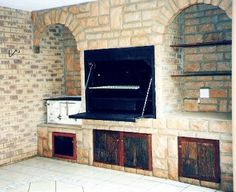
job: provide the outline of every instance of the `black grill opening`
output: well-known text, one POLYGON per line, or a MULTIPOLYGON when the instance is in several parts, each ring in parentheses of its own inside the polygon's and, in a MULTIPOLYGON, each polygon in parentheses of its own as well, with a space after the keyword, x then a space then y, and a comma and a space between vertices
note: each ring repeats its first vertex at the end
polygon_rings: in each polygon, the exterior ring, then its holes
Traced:
POLYGON ((155 98, 155 83, 154 50, 154 46, 145 46, 143 47, 120 48, 114 49, 90 50, 85 51, 84 55, 85 59, 85 71, 86 93, 86 113, 70 116, 76 118, 108 120, 135 121, 135 119, 142 117, 154 118, 156 117, 155 98))

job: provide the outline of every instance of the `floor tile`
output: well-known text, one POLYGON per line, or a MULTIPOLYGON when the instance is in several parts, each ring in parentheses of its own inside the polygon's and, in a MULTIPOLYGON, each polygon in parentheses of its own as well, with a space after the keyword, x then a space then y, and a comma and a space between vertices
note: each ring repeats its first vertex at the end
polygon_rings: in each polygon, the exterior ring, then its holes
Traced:
POLYGON ((191 185, 190 186, 184 189, 183 192, 215 192, 216 190, 215 189, 211 189, 203 187, 191 185))
POLYGON ((28 192, 30 186, 30 192, 210 192, 217 191, 210 189, 201 187, 175 181, 153 177, 106 169, 62 161, 47 158, 35 157, 18 163, 6 166, 0 167, 0 192, 28 192))
POLYGON ((84 192, 83 189, 83 187, 78 185, 79 186, 64 183, 60 182, 56 182, 56 192, 84 192))
POLYGON ((45 181, 32 182, 30 185, 30 189, 29 192, 55 192, 55 181, 47 181, 43 180, 45 181))

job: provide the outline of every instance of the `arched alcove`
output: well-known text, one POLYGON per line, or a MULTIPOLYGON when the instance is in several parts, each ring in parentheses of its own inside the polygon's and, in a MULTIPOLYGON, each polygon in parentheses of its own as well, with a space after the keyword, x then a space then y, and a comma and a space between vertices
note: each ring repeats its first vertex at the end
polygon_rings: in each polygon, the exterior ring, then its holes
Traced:
POLYGON ((46 86, 49 92, 50 92, 48 96, 57 95, 64 95, 73 96, 81 94, 80 71, 80 56, 77 50, 76 42, 72 34, 68 28, 63 25, 59 24, 54 24, 56 25, 51 25, 46 28, 42 35, 40 46, 40 54, 43 61, 44 66, 45 70, 45 76, 47 76, 47 82, 46 86))
POLYGON ((164 36, 164 42, 161 51, 162 79, 163 103, 165 107, 163 112, 231 112, 231 76, 227 75, 219 76, 215 74, 226 71, 231 72, 231 46, 229 41, 231 40, 231 20, 222 9, 216 6, 204 4, 196 4, 184 9, 166 28, 166 32, 164 36), (209 98, 200 98, 200 88, 208 88, 210 93, 209 98), (171 45, 180 44, 195 44, 200 42, 201 46, 180 47, 171 47, 171 45), (195 75, 186 77, 170 77, 174 74, 177 75, 188 72, 192 72, 195 75), (209 72, 208 76, 196 75, 200 72, 209 72), (212 42, 212 46, 203 46, 207 42, 212 42), (227 42, 220 45, 216 45, 220 42, 227 42))

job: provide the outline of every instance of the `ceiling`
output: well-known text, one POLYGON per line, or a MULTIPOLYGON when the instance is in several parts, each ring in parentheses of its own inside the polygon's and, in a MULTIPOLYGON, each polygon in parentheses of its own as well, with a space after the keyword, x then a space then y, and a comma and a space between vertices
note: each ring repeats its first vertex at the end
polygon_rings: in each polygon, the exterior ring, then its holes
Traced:
POLYGON ((52 8, 65 6, 82 3, 92 1, 94 0, 0 0, 0 6, 23 10, 28 11, 34 11, 39 10, 52 8))

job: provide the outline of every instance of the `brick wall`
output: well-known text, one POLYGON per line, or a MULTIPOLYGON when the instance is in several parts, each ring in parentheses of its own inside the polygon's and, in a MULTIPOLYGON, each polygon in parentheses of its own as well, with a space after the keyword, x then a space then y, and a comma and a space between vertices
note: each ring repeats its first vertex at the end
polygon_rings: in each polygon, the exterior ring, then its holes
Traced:
POLYGON ((161 73, 159 73, 161 77, 161 88, 160 92, 161 91, 163 95, 161 99, 163 106, 162 108, 164 113, 173 112, 178 112, 182 110, 183 99, 182 94, 182 88, 180 84, 181 83, 179 78, 172 78, 171 75, 173 72, 181 70, 183 67, 183 53, 182 49, 174 49, 170 47, 170 45, 175 44, 179 44, 182 40, 183 39, 182 34, 182 30, 180 26, 182 26, 183 20, 182 16, 180 14, 178 17, 174 19, 168 27, 164 36, 164 39, 162 47, 161 52, 162 57, 160 65, 161 65, 161 73))
POLYGON ((0 123, 0 165, 17 161, 37 154, 37 134, 36 136, 37 124, 45 120, 45 109, 43 105, 42 99, 49 96, 64 94, 64 83, 62 78, 63 74, 62 65, 62 56, 60 38, 58 35, 58 28, 55 28, 55 31, 50 29, 46 31, 47 35, 42 39, 41 54, 39 55, 33 54, 32 49, 32 27, 31 14, 28 12, 0 7, 0 79, 1 83, 0 92, 0 115, 0 123), (16 48, 20 53, 16 52, 13 56, 9 57, 8 52, 9 50, 14 51, 16 48))
POLYGON ((63 32, 63 37, 64 55, 65 75, 65 79, 66 95, 81 95, 81 88, 80 69, 80 55, 78 50, 77 49, 76 41, 75 41, 74 37, 71 32, 68 28, 63 26, 64 31, 63 32))
MULTIPOLYGON (((100 0, 95 2, 32 13, 33 28, 29 13, 10 9, 1 8, 0 23, 1 50, 0 76, 2 85, 0 89, 0 96, 2 101, 1 116, 0 155, 0 164, 12 162, 36 154, 36 125, 44 121, 45 108, 42 101, 43 98, 67 93, 73 95, 78 93, 81 85, 84 100, 84 87, 83 51, 89 49, 95 49, 151 45, 155 45, 155 59, 157 102, 157 119, 142 119, 135 123, 100 121, 84 121, 82 126, 83 134, 78 136, 80 150, 78 159, 80 163, 91 164, 93 160, 92 129, 99 129, 118 130, 145 133, 151 133, 153 137, 153 175, 178 180, 177 158, 176 154, 177 146, 177 136, 183 136, 216 139, 220 141, 221 149, 221 166, 222 176, 221 185, 196 181, 187 181, 217 188, 230 190, 232 186, 232 155, 231 120, 226 120, 205 117, 198 122, 199 118, 183 116, 177 117, 159 116, 164 111, 179 111, 182 107, 185 82, 170 77, 171 72, 184 68, 183 62, 186 58, 180 49, 177 53, 167 45, 170 41, 178 42, 182 40, 180 33, 182 29, 178 29, 178 18, 172 23, 174 17, 191 4, 202 3, 201 0, 194 1, 190 0, 159 1, 133 0, 126 1, 118 0, 100 0), (16 47, 21 49, 21 54, 16 54, 8 59, 7 49, 16 47), (40 54, 32 54, 32 43, 36 46, 40 46, 40 54), (72 42, 72 38, 67 29, 55 24, 65 25, 72 33, 77 45, 72 42), (82 81, 74 91, 69 88, 82 81), (75 55, 75 46, 81 52, 75 55), (80 68, 81 79, 77 73, 80 68), (31 40, 33 30, 33 43, 31 40), (180 86, 183 89, 175 89, 180 86), (196 127, 200 124, 205 126, 196 127), (166 30, 167 25, 171 27, 166 30), (66 66, 62 67, 65 61, 66 66)), ((232 17, 231 1, 225 0, 215 0, 210 2, 226 11, 228 16, 232 17)), ((226 60, 230 61, 229 50, 217 50, 226 60)), ((215 79, 197 79, 206 82, 218 82, 222 76, 215 79)), ((225 97, 217 99, 217 110, 221 102, 225 97)), ((187 83, 196 82, 191 78, 187 83)), ((229 83, 228 79, 223 79, 223 82, 229 83)), ((196 99, 196 95, 188 99, 196 99)), ((231 106, 227 104, 227 111, 231 106)), ((218 63, 216 67, 223 66, 218 63)), ((219 94, 215 90, 214 94, 219 94)), ((226 94, 230 94, 230 90, 226 94)))
MULTIPOLYGON (((93 165, 92 129, 101 129, 132 132, 147 133, 152 134, 153 164, 153 170, 152 174, 155 176, 179 180, 178 174, 177 137, 181 136, 201 138, 216 139, 220 141, 220 145, 223 150, 220 155, 221 161, 222 180, 220 184, 198 181, 200 180, 185 180, 188 182, 211 187, 230 191, 232 188, 232 155, 231 148, 232 144, 231 131, 231 122, 230 118, 207 116, 207 112, 203 117, 199 117, 199 113, 186 115, 180 114, 177 116, 168 116, 164 112, 183 111, 184 98, 183 93, 192 91, 187 83, 196 82, 190 79, 186 83, 179 78, 170 78, 171 73, 186 68, 184 64, 185 56, 183 49, 176 50, 168 46, 173 43, 181 43, 184 39, 185 29, 184 16, 190 13, 181 12, 186 8, 197 3, 203 3, 215 5, 222 9, 230 18, 232 14, 231 1, 225 0, 204 1, 200 0, 180 0, 166 1, 162 0, 158 1, 152 0, 148 1, 144 0, 101 0, 92 2, 56 9, 46 10, 32 13, 32 18, 34 25, 34 46, 41 46, 40 39, 42 35, 42 31, 49 26, 59 23, 67 27, 73 33, 79 53, 81 74, 82 98, 83 105, 85 103, 83 54, 84 50, 95 49, 102 49, 122 47, 129 47, 151 45, 155 45, 155 62, 157 114, 157 119, 140 119, 136 123, 126 122, 98 121, 84 120, 81 128, 83 133, 79 135, 78 141, 79 143, 78 162, 93 165), (173 18, 180 14, 176 19, 173 18)), ((40 140, 46 139, 45 146, 41 141, 39 148, 46 152, 50 151, 50 135, 40 140)), ((214 83, 224 77, 219 77, 207 81, 201 77, 199 81, 214 83)), ((103 166, 115 169, 127 170, 108 165, 103 166)), ((219 109, 221 98, 217 102, 217 109, 219 109)), ((187 99, 192 99, 196 100, 196 95, 187 99)), ((223 80, 222 82, 230 82, 230 80, 223 80)), ((222 12, 215 11, 221 16, 222 12)), ((130 170, 138 173, 138 170, 130 170)), ((207 100, 207 105, 211 100, 207 100)), ((57 130, 57 126, 53 129, 57 130)))
MULTIPOLYGON (((184 110, 189 111, 231 112, 231 76, 210 76, 208 77, 191 77, 182 79, 181 86, 183 90, 184 106, 183 105, 184 110), (197 102, 200 87, 210 87, 210 99, 201 99, 201 103, 197 102)), ((207 5, 200 5, 202 4, 193 6, 182 13, 184 18, 183 33, 183 42, 187 43, 231 40, 231 29, 232 25, 231 20, 227 16, 224 11, 215 6, 207 5)), ((184 71, 188 72, 203 71, 231 71, 231 45, 227 45, 223 46, 219 46, 199 47, 183 49, 184 59, 184 71)))
POLYGON ((188 77, 176 78, 171 78, 170 74, 176 71, 188 72, 209 71, 231 71, 231 45, 202 47, 184 48, 170 48, 169 44, 192 43, 215 41, 231 40, 231 19, 226 15, 224 11, 215 6, 200 4, 199 5, 195 5, 181 12, 168 27, 163 46, 162 58, 163 67, 162 71, 163 81, 163 89, 165 112, 181 111, 210 112, 231 112, 231 77, 229 76, 188 77), (201 99, 199 104, 198 101, 201 86, 210 88, 210 99, 201 99))

